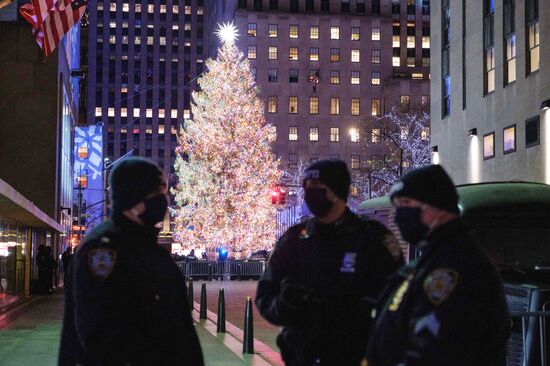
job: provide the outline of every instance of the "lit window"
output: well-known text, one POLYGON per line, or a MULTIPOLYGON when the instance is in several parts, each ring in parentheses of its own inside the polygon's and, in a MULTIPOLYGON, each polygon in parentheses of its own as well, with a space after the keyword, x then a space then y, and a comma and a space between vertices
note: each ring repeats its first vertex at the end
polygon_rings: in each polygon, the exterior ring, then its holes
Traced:
POLYGON ((330 27, 330 39, 334 40, 338 40, 340 37, 340 28, 337 26, 333 27, 330 27))
POLYGON ((148 4, 147 10, 149 14, 150 12, 151 14, 154 13, 154 4, 148 4))
POLYGON ((351 101, 351 115, 354 116, 359 116, 360 114, 360 99, 358 98, 352 98, 351 101))
POLYGON ((340 72, 338 71, 331 71, 330 74, 330 83, 333 84, 339 84, 340 82, 340 72))
POLYGON ((293 61, 297 61, 298 59, 298 48, 296 47, 290 47, 289 52, 289 60, 293 61))
POLYGON ((114 117, 115 115, 114 108, 110 107, 108 109, 108 117, 114 117))
POLYGON ((333 62, 339 62, 340 60, 340 49, 338 48, 331 48, 330 51, 330 61, 333 62))
POLYGON ((165 118, 165 109, 159 109, 158 113, 158 117, 161 118, 165 118))
POLYGON ((350 163, 352 171, 353 170, 355 170, 359 169, 360 165, 360 156, 352 153, 350 163))
POLYGON ((172 8, 172 13, 175 14, 179 14, 179 6, 177 5, 173 5, 172 8))
POLYGON ((381 114, 381 100, 377 98, 375 98, 371 100, 371 115, 374 116, 380 116, 381 114))
POLYGON ((319 48, 313 47, 311 48, 310 49, 310 61, 319 61, 319 48))
POLYGON ((430 128, 428 127, 423 127, 421 131, 421 139, 425 141, 427 141, 429 139, 430 135, 430 128))
POLYGON ((185 9, 184 10, 186 15, 191 15, 192 11, 191 6, 185 6, 185 9))
POLYGON ((257 35, 257 24, 255 23, 248 23, 248 28, 247 33, 248 37, 256 37, 257 35))
POLYGON ((339 98, 335 97, 331 97, 330 100, 330 114, 333 115, 338 115, 339 113, 339 98))
POLYGON ((97 117, 101 117, 102 115, 102 108, 100 107, 96 107, 95 110, 95 116, 97 117))
POLYGON ((290 25, 289 30, 289 38, 296 39, 299 37, 298 30, 298 25, 290 25))
POLYGON ((133 117, 139 117, 140 115, 140 109, 138 108, 134 108, 133 111, 133 117))
POLYGON ((115 44, 116 42, 116 36, 114 35, 110 35, 109 38, 109 43, 111 44, 115 44))
POLYGON ((277 38, 278 36, 278 25, 276 24, 269 24, 268 27, 268 37, 271 38, 277 38))
POLYGON ((309 138, 310 141, 314 141, 314 142, 319 140, 319 128, 317 127, 310 127, 309 138))
POLYGON ((80 173, 77 178, 77 185, 84 189, 87 188, 87 169, 82 169, 81 168, 80 173))
POLYGON ((116 12, 116 7, 117 9, 116 3, 110 3, 110 11, 112 12, 116 12))
POLYGON ((129 12, 129 4, 127 3, 123 3, 122 6, 122 11, 125 12, 129 12))
POLYGON ((358 71, 352 71, 351 74, 351 84, 354 85, 359 85, 360 83, 360 72, 358 71))
POLYGON ((268 51, 268 59, 271 60, 277 60, 278 56, 278 47, 276 46, 269 46, 268 51))
POLYGON ((406 95, 402 95, 400 98, 400 103, 401 109, 404 113, 405 112, 409 111, 410 107, 410 96, 406 95))
POLYGON ((310 26, 310 39, 319 39, 319 27, 317 26, 310 26))
POLYGON ((152 118, 153 115, 152 110, 153 109, 148 108, 146 110, 146 118, 152 118))
POLYGON ((360 28, 358 27, 352 27, 351 30, 351 40, 354 41, 360 40, 360 28))
POLYGON ((309 114, 318 114, 319 112, 319 101, 318 97, 310 97, 310 104, 309 102, 310 110, 309 114))
POLYGON ((400 47, 400 35, 393 35, 392 38, 392 47, 396 48, 400 47))
POLYGON ((147 39, 147 45, 153 45, 154 40, 153 36, 148 36, 147 39))
POLYGON ((97 3, 97 10, 99 11, 103 11, 104 9, 103 4, 104 3, 101 2, 97 3))
POLYGON ((121 117, 127 117, 127 108, 122 108, 121 107, 120 112, 121 117))
POLYGON ((421 105, 424 106, 429 106, 430 102, 430 96, 428 95, 425 95, 421 96, 421 105))
POLYGON ((422 36, 422 48, 425 49, 430 49, 430 36, 422 36))
POLYGON ((517 126, 513 125, 503 129, 503 153, 506 154, 517 151, 516 150, 516 127, 517 126))
POLYGON ((359 129, 355 128, 351 128, 350 131, 350 141, 353 142, 359 142, 360 140, 360 138, 359 129))
POLYGON ((381 81, 381 73, 377 71, 373 71, 371 74, 371 84, 374 85, 380 85, 381 81))
POLYGON ((136 45, 140 45, 141 43, 141 36, 135 36, 134 42, 136 45))
POLYGON ((293 96, 289 97, 289 113, 292 114, 297 114, 298 112, 298 97, 296 96, 293 96))
POLYGON ((379 128, 373 128, 371 132, 371 142, 374 143, 380 143, 381 141, 381 129, 379 128))
POLYGON ((528 42, 529 52, 528 54, 529 58, 528 69, 529 73, 535 72, 535 71, 539 70, 540 65, 539 60, 540 55, 539 52, 540 39, 539 26, 539 22, 536 22, 528 27, 528 42))
POLYGON ((492 47, 486 50, 486 93, 490 93, 495 90, 495 49, 496 48, 492 47))
POLYGON ((247 54, 248 59, 256 59, 256 46, 248 46, 248 50, 247 54))
POLYGON ((176 109, 171 109, 171 117, 172 119, 176 119, 178 115, 178 110, 176 109))
POLYGON ((289 141, 297 141, 298 139, 298 127, 294 126, 290 126, 292 127, 289 127, 289 141))
POLYGON ((371 31, 371 40, 378 41, 380 40, 380 28, 378 27, 373 27, 371 31))
POLYGON ((379 50, 371 50, 371 62, 374 64, 379 64, 381 61, 381 51, 379 50))
POLYGON ((512 33, 506 40, 506 55, 507 71, 506 75, 507 83, 510 83, 516 80, 516 35, 512 33))
POLYGON ((407 36, 407 48, 415 48, 415 36, 407 36))
POLYGON ((268 99, 268 113, 277 113, 277 96, 269 96, 268 99))
POLYGON ((160 5, 160 12, 161 14, 165 14, 166 12, 166 5, 160 5))
POLYGON ((360 62, 360 50, 358 49, 352 49, 351 52, 351 62, 356 63, 360 62))
POLYGON ((203 7, 199 6, 198 8, 197 6, 197 15, 202 15, 204 14, 204 10, 203 7))
POLYGON ((160 135, 164 135, 165 131, 165 126, 161 124, 162 125, 158 125, 158 134, 160 135))
POLYGON ((488 159, 494 158, 495 154, 494 138, 495 136, 494 132, 484 135, 483 140, 483 155, 485 160, 488 159))
POLYGON ((334 127, 330 129, 330 141, 333 142, 338 142, 339 140, 339 128, 334 128, 334 127))
POLYGON ((415 57, 411 56, 408 56, 406 60, 407 62, 407 67, 415 67, 416 63, 415 62, 415 57))
POLYGON ((274 68, 269 68, 268 71, 268 81, 271 82, 277 82, 278 80, 278 69, 274 68))

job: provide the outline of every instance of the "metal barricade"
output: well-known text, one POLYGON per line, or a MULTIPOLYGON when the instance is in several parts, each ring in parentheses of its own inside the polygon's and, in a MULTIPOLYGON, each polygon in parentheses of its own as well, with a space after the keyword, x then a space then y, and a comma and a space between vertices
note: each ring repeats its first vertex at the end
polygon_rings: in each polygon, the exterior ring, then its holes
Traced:
POLYGON ((265 269, 265 261, 247 260, 229 260, 220 262, 199 260, 197 261, 179 261, 175 263, 186 278, 210 280, 214 279, 219 280, 246 280, 253 279, 258 280, 262 275, 265 269))
POLYGON ((549 341, 548 334, 550 331, 550 302, 543 306, 543 311, 527 312, 511 312, 510 316, 512 320, 512 332, 507 347, 507 366, 550 366, 549 353, 549 341))

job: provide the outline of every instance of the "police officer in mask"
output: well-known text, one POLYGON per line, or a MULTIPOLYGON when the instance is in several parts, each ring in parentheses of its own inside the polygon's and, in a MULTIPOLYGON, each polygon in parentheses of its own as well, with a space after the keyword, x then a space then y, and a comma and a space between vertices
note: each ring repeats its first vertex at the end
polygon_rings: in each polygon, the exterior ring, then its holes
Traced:
POLYGON ((401 264, 403 260, 399 246, 394 236, 380 223, 361 219, 351 212, 346 204, 350 183, 350 176, 345 162, 337 160, 325 160, 314 163, 306 170, 303 182, 306 203, 315 217, 292 227, 280 238, 268 262, 266 270, 259 283, 256 298, 256 305, 264 318, 283 329, 277 340, 283 359, 287 365, 360 365, 367 342, 371 309, 387 279, 401 264))
POLYGON ((111 220, 97 227, 78 248, 65 283, 66 289, 65 309, 58 365, 63 366, 98 366, 203 365, 202 353, 193 324, 186 296, 186 285, 183 277, 167 251, 156 244, 160 225, 163 220, 168 206, 166 184, 161 170, 150 161, 139 158, 128 158, 115 165, 110 177, 112 210, 111 220))
POLYGON ((368 366, 456 366, 488 366, 505 365, 505 350, 510 324, 501 281, 496 270, 459 218, 458 199, 456 190, 450 178, 438 164, 410 171, 391 190, 391 200, 396 209, 395 220, 404 239, 420 250, 421 256, 404 267, 392 278, 381 299, 367 354, 368 366))

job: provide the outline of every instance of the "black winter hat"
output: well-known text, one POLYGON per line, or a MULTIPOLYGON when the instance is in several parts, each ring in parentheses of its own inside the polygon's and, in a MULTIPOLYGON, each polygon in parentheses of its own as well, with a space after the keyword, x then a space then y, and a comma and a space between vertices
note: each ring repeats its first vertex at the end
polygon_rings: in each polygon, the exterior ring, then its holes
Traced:
POLYGON ((455 187, 450 177, 440 165, 430 165, 428 166, 412 170, 403 175, 397 183, 392 188, 390 192, 390 197, 392 201, 397 197, 406 197, 414 199, 444 210, 459 214, 458 201, 458 195, 455 187))
POLYGON ((303 185, 307 179, 317 179, 329 187, 337 196, 346 201, 349 193, 349 188, 351 181, 350 175, 346 163, 341 160, 334 159, 330 160, 321 160, 314 163, 308 167, 304 173, 303 185))
POLYGON ((115 165, 110 175, 110 195, 113 217, 143 201, 145 197, 156 190, 163 183, 162 172, 158 166, 149 160, 141 158, 126 158, 115 165))

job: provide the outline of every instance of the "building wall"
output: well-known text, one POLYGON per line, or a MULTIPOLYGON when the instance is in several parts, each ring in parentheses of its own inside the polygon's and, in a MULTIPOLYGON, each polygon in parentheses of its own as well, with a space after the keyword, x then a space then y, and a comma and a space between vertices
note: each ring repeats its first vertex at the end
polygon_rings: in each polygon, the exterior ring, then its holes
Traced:
POLYGON ((183 118, 189 118, 191 93, 196 86, 196 77, 202 73, 207 45, 203 42, 205 10, 203 0, 136 2, 99 0, 97 8, 90 8, 88 95, 88 125, 103 123, 104 143, 104 156, 114 161, 133 149, 133 155, 151 158, 164 168, 167 174, 172 171, 175 158, 176 133, 183 118))
POLYGON ((548 114, 540 111, 541 102, 550 98, 550 9, 544 6, 544 1, 539 1, 540 47, 540 70, 526 76, 526 55, 527 41, 525 9, 525 0, 515 0, 515 24, 517 44, 516 71, 516 82, 505 85, 505 73, 504 8, 504 0, 495 0, 494 23, 495 67, 495 90, 487 94, 484 87, 485 81, 483 27, 483 8, 478 0, 450 1, 451 21, 450 62, 451 84, 451 113, 442 119, 442 63, 441 2, 433 2, 431 12, 432 46, 431 104, 432 144, 437 147, 440 162, 449 172, 457 184, 492 181, 517 180, 550 182, 545 177, 550 173, 546 167, 549 160, 546 148, 548 142, 544 127, 548 122, 548 114), (540 115, 540 143, 526 148, 525 130, 526 120, 540 115), (505 154, 503 147, 503 128, 516 124, 516 151, 505 154), (483 159, 483 135, 495 132, 495 158, 483 159), (468 137, 468 130, 477 128, 477 137, 468 137), (463 56, 463 26, 466 30, 463 56), (463 107, 463 93, 466 98, 463 107), (464 76, 463 65, 466 72, 464 76))
MULTIPOLYGON (((391 1, 385 0, 380 3, 380 14, 373 14, 369 1, 364 13, 357 13, 356 1, 350 1, 350 11, 341 13, 340 1, 330 1, 329 12, 322 10, 321 1, 313 1, 314 11, 306 11, 305 2, 301 1, 297 12, 290 12, 291 1, 279 1, 277 10, 269 9, 270 1, 263 1, 261 11, 254 1, 234 2, 234 9, 225 8, 226 13, 233 11, 235 22, 240 34, 237 43, 247 58, 248 46, 256 46, 256 59, 249 59, 261 91, 261 96, 266 102, 267 121, 277 127, 277 140, 274 145, 274 152, 281 158, 283 166, 292 165, 291 159, 307 161, 323 158, 338 157, 349 162, 351 155, 361 155, 361 162, 380 152, 377 146, 367 147, 368 130, 363 128, 372 118, 371 102, 373 98, 381 100, 381 114, 386 113, 399 104, 401 95, 410 96, 412 109, 421 110, 421 96, 429 96, 429 69, 422 66, 422 28, 429 28, 428 17, 422 15, 422 6, 417 6, 413 14, 407 16, 406 1, 401 1, 401 14, 392 14, 391 1), (406 67, 407 20, 414 25, 416 67, 406 67), (392 67, 392 39, 394 21, 400 26, 400 67, 392 67), (319 101, 319 114, 310 114, 310 97, 317 97, 319 101), (269 113, 267 104, 270 96, 277 97, 277 113, 269 113), (289 97, 298 97, 298 113, 289 113, 289 97), (339 98, 339 114, 333 115, 330 110, 330 98, 339 98), (359 99, 360 115, 351 115, 351 99, 359 99), (289 141, 289 127, 298 127, 298 141, 289 141), (330 142, 330 128, 339 128, 339 142, 330 142), (315 86, 309 79, 310 71, 319 70, 319 83, 315 86), (298 47, 298 61, 289 60, 289 47, 298 47), (289 69, 298 69, 298 83, 289 82, 289 69), (360 85, 351 85, 351 71, 360 72, 360 85), (319 27, 319 39, 310 39, 310 28, 313 24, 319 27), (332 48, 340 49, 340 62, 331 61, 330 56, 332 48), (362 132, 358 142, 351 142, 350 132, 354 128, 362 132), (319 48, 319 61, 310 61, 310 48, 319 48), (371 81, 372 72, 381 72, 380 85, 373 85, 371 81), (269 24, 277 24, 277 37, 268 37, 269 24), (331 84, 331 71, 339 71, 340 84, 331 84), (317 126, 319 133, 318 141, 310 141, 310 130, 317 126), (268 78, 269 69, 277 69, 277 82, 270 82, 268 78), (272 60, 268 58, 269 47, 277 47, 277 59, 272 60), (298 38, 290 38, 290 25, 298 25, 298 38), (380 63, 372 63, 372 50, 380 50, 380 63), (359 50, 360 62, 351 62, 351 50, 359 50), (331 27, 339 27, 339 39, 331 39, 331 27), (352 27, 359 28, 359 40, 351 40, 352 27), (249 36, 248 31, 249 24, 256 24, 256 36, 249 36), (380 40, 372 40, 373 28, 380 28, 380 40), (422 74, 423 80, 411 80, 412 72, 422 74)), ((224 14, 219 17, 225 21, 231 17, 224 14)))

